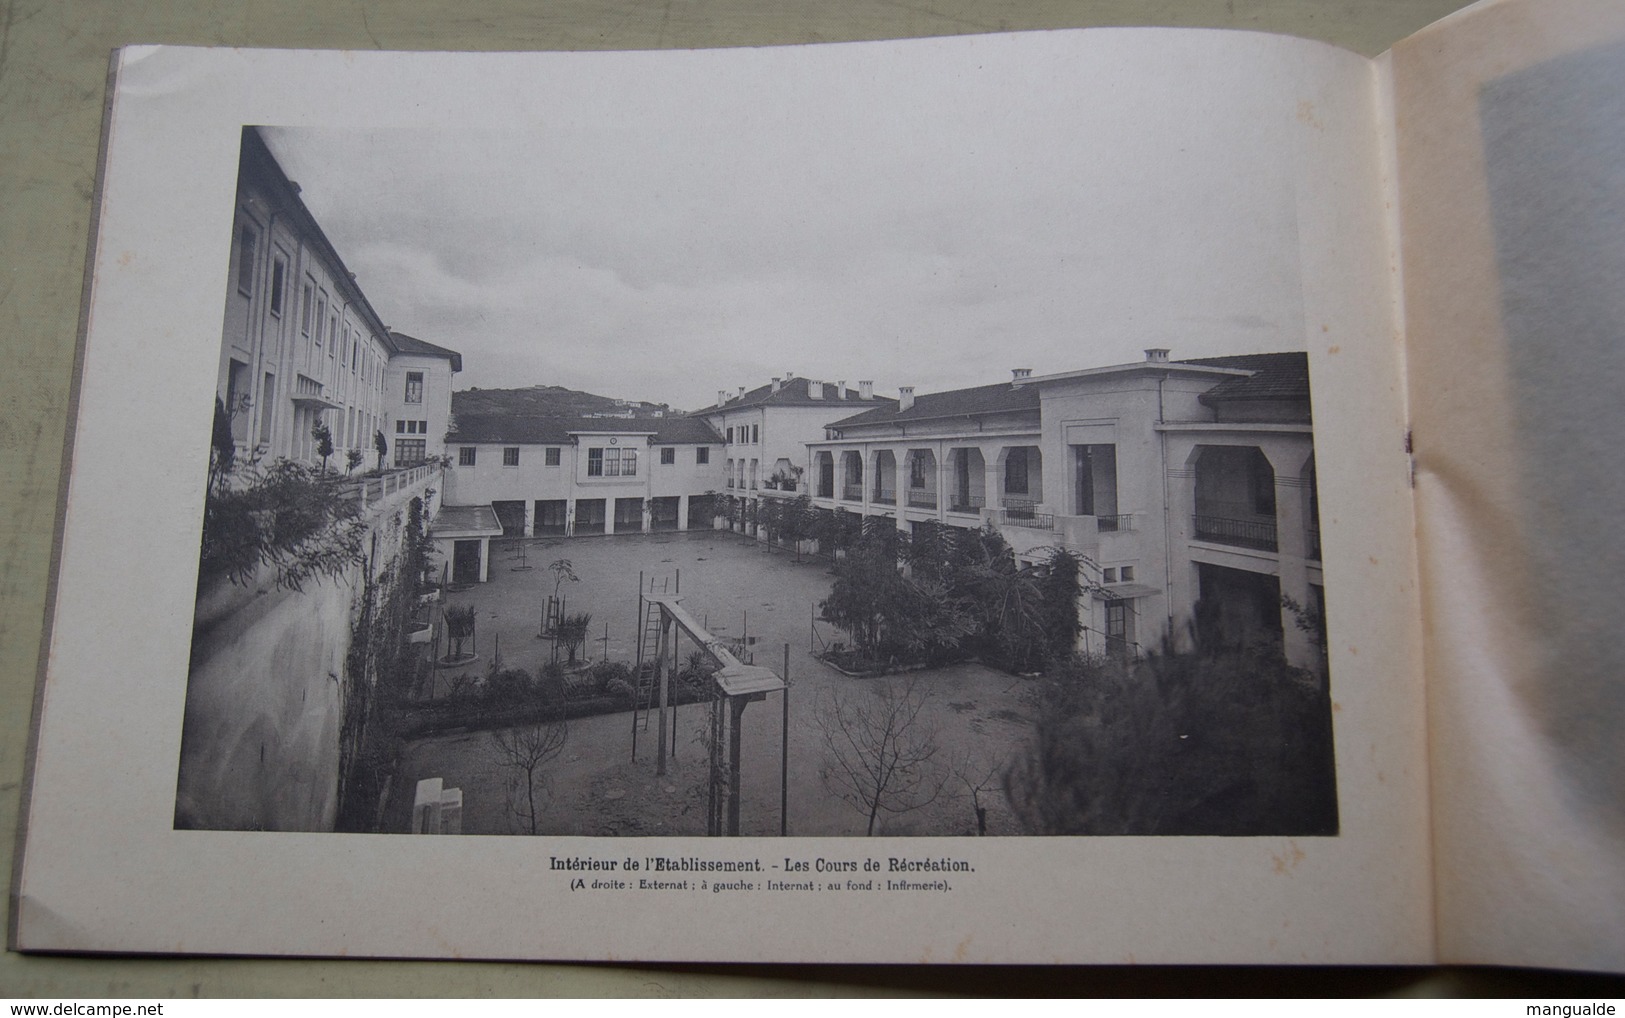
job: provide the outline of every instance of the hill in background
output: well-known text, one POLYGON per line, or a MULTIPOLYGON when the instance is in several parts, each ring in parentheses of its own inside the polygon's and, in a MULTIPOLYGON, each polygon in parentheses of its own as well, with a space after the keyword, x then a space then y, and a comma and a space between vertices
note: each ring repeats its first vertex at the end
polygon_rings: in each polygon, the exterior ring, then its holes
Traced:
POLYGON ((503 389, 470 388, 452 393, 452 413, 463 415, 489 415, 636 418, 655 418, 681 415, 667 405, 603 396, 558 386, 537 385, 523 388, 503 389))

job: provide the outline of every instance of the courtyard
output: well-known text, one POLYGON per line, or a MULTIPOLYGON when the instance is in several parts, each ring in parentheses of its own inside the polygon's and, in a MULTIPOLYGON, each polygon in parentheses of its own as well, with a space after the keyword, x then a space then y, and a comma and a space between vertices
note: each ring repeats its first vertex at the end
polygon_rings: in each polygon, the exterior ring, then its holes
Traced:
MULTIPOLYGON (((1038 692, 1033 681, 970 662, 880 678, 850 678, 819 661, 812 652, 841 633, 813 618, 831 583, 827 564, 721 530, 574 538, 537 538, 493 543, 489 582, 449 594, 446 607, 471 606, 475 612, 478 661, 436 672, 435 687, 442 694, 455 680, 478 681, 499 657, 501 666, 535 673, 555 656, 554 640, 539 636, 545 603, 556 587, 551 562, 567 559, 579 580, 558 585, 569 613, 590 612, 592 620, 581 657, 633 664, 641 625, 638 609, 639 576, 658 593, 680 594, 682 606, 714 634, 742 644, 755 663, 788 675, 788 726, 783 693, 749 705, 742 719, 741 835, 768 836, 781 833, 780 765, 787 726, 788 834, 799 836, 858 836, 867 832, 868 816, 829 791, 821 775, 832 762, 819 718, 830 718, 836 698, 862 703, 886 686, 924 700, 915 726, 935 749, 926 765, 942 788, 930 803, 904 813, 880 813, 874 833, 892 835, 975 835, 980 806, 987 835, 1020 834, 1000 789, 1002 766, 1029 740, 1038 692)), ((633 714, 624 712, 571 720, 563 752, 542 767, 538 827, 541 834, 593 836, 694 836, 706 833, 709 704, 676 707, 674 754, 664 775, 656 774, 654 719, 637 737, 637 759, 632 758, 633 714)), ((437 776, 463 794, 462 831, 467 834, 511 834, 522 830, 510 807, 511 784, 521 774, 506 763, 491 731, 474 731, 423 738, 404 746, 390 801, 386 829, 408 831, 416 781, 437 776)), ((684 638, 679 657, 685 660, 694 646, 684 638)))

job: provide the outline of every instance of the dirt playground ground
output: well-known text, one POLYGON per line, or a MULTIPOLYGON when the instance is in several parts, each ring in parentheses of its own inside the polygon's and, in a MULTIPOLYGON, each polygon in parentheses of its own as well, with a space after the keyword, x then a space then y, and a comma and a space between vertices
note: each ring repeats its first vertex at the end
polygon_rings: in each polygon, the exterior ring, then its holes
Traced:
MULTIPOLYGON (((876 833, 895 835, 961 835, 977 833, 971 784, 977 784, 990 835, 1019 833, 1005 803, 996 772, 1030 737, 1037 683, 972 663, 878 679, 849 678, 818 661, 810 653, 815 604, 830 591, 827 564, 810 559, 798 564, 790 554, 726 532, 705 531, 577 539, 529 539, 520 558, 517 542, 493 548, 489 583, 450 595, 448 604, 476 607, 479 661, 463 669, 442 670, 436 681, 442 693, 456 674, 482 675, 496 653, 504 666, 535 671, 554 654, 553 642, 538 637, 542 607, 555 585, 549 562, 568 558, 580 580, 561 584, 568 612, 590 611, 593 620, 585 657, 632 663, 636 654, 639 570, 660 587, 681 588, 682 606, 718 636, 748 640, 755 662, 782 673, 789 647, 788 828, 795 837, 864 835, 868 818, 827 790, 821 776, 829 754, 816 717, 835 695, 865 697, 879 684, 912 682, 929 697, 921 717, 935 732, 936 764, 949 776, 935 803, 913 812, 882 818, 876 833)), ((545 790, 538 798, 541 834, 594 836, 688 836, 706 834, 706 751, 700 740, 710 715, 708 704, 677 707, 675 755, 665 775, 656 775, 654 724, 638 735, 637 760, 632 759, 632 714, 620 713, 571 721, 563 753, 545 767, 545 790)), ((438 777, 463 793, 465 834, 521 834, 522 825, 509 808, 513 768, 505 766, 489 731, 425 738, 406 747, 390 801, 388 830, 409 830, 412 794, 419 778, 438 777)), ((743 719, 741 834, 757 836, 780 834, 782 693, 747 707, 743 719)), ((823 640, 841 638, 831 626, 818 623, 823 640)), ((693 648, 685 639, 681 659, 693 648)))

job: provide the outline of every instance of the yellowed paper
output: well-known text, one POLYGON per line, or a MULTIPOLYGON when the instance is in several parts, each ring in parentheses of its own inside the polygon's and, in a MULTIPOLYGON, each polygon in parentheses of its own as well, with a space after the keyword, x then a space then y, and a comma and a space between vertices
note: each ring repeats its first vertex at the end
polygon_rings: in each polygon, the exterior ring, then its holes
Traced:
POLYGON ((1625 239, 1625 10, 1612 3, 1525 0, 1476 6, 1402 42, 1392 54, 1420 550, 1424 583, 1435 855, 1441 961, 1618 969, 1625 964, 1625 755, 1620 748, 1625 590, 1618 525, 1625 494, 1620 395, 1625 377, 1625 306, 1621 302, 1625 239))

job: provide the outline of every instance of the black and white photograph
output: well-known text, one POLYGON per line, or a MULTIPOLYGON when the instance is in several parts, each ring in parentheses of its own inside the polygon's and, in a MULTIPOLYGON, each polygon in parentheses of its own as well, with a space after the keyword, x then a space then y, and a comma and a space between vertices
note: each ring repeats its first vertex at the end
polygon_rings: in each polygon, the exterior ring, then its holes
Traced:
POLYGON ((1048 96, 1012 119, 961 82, 965 102, 927 125, 914 119, 916 93, 957 84, 950 75, 870 98, 787 89, 770 104, 751 94, 644 96, 615 116, 503 131, 242 128, 206 477, 198 587, 174 813, 177 829, 572 836, 1337 835, 1338 817, 1311 394, 1292 190, 1278 174, 1233 175, 1214 154, 1234 143, 1199 101, 1150 132, 1111 105, 1048 96), (1243 214, 1266 241, 1238 249, 1228 235, 1243 214))

